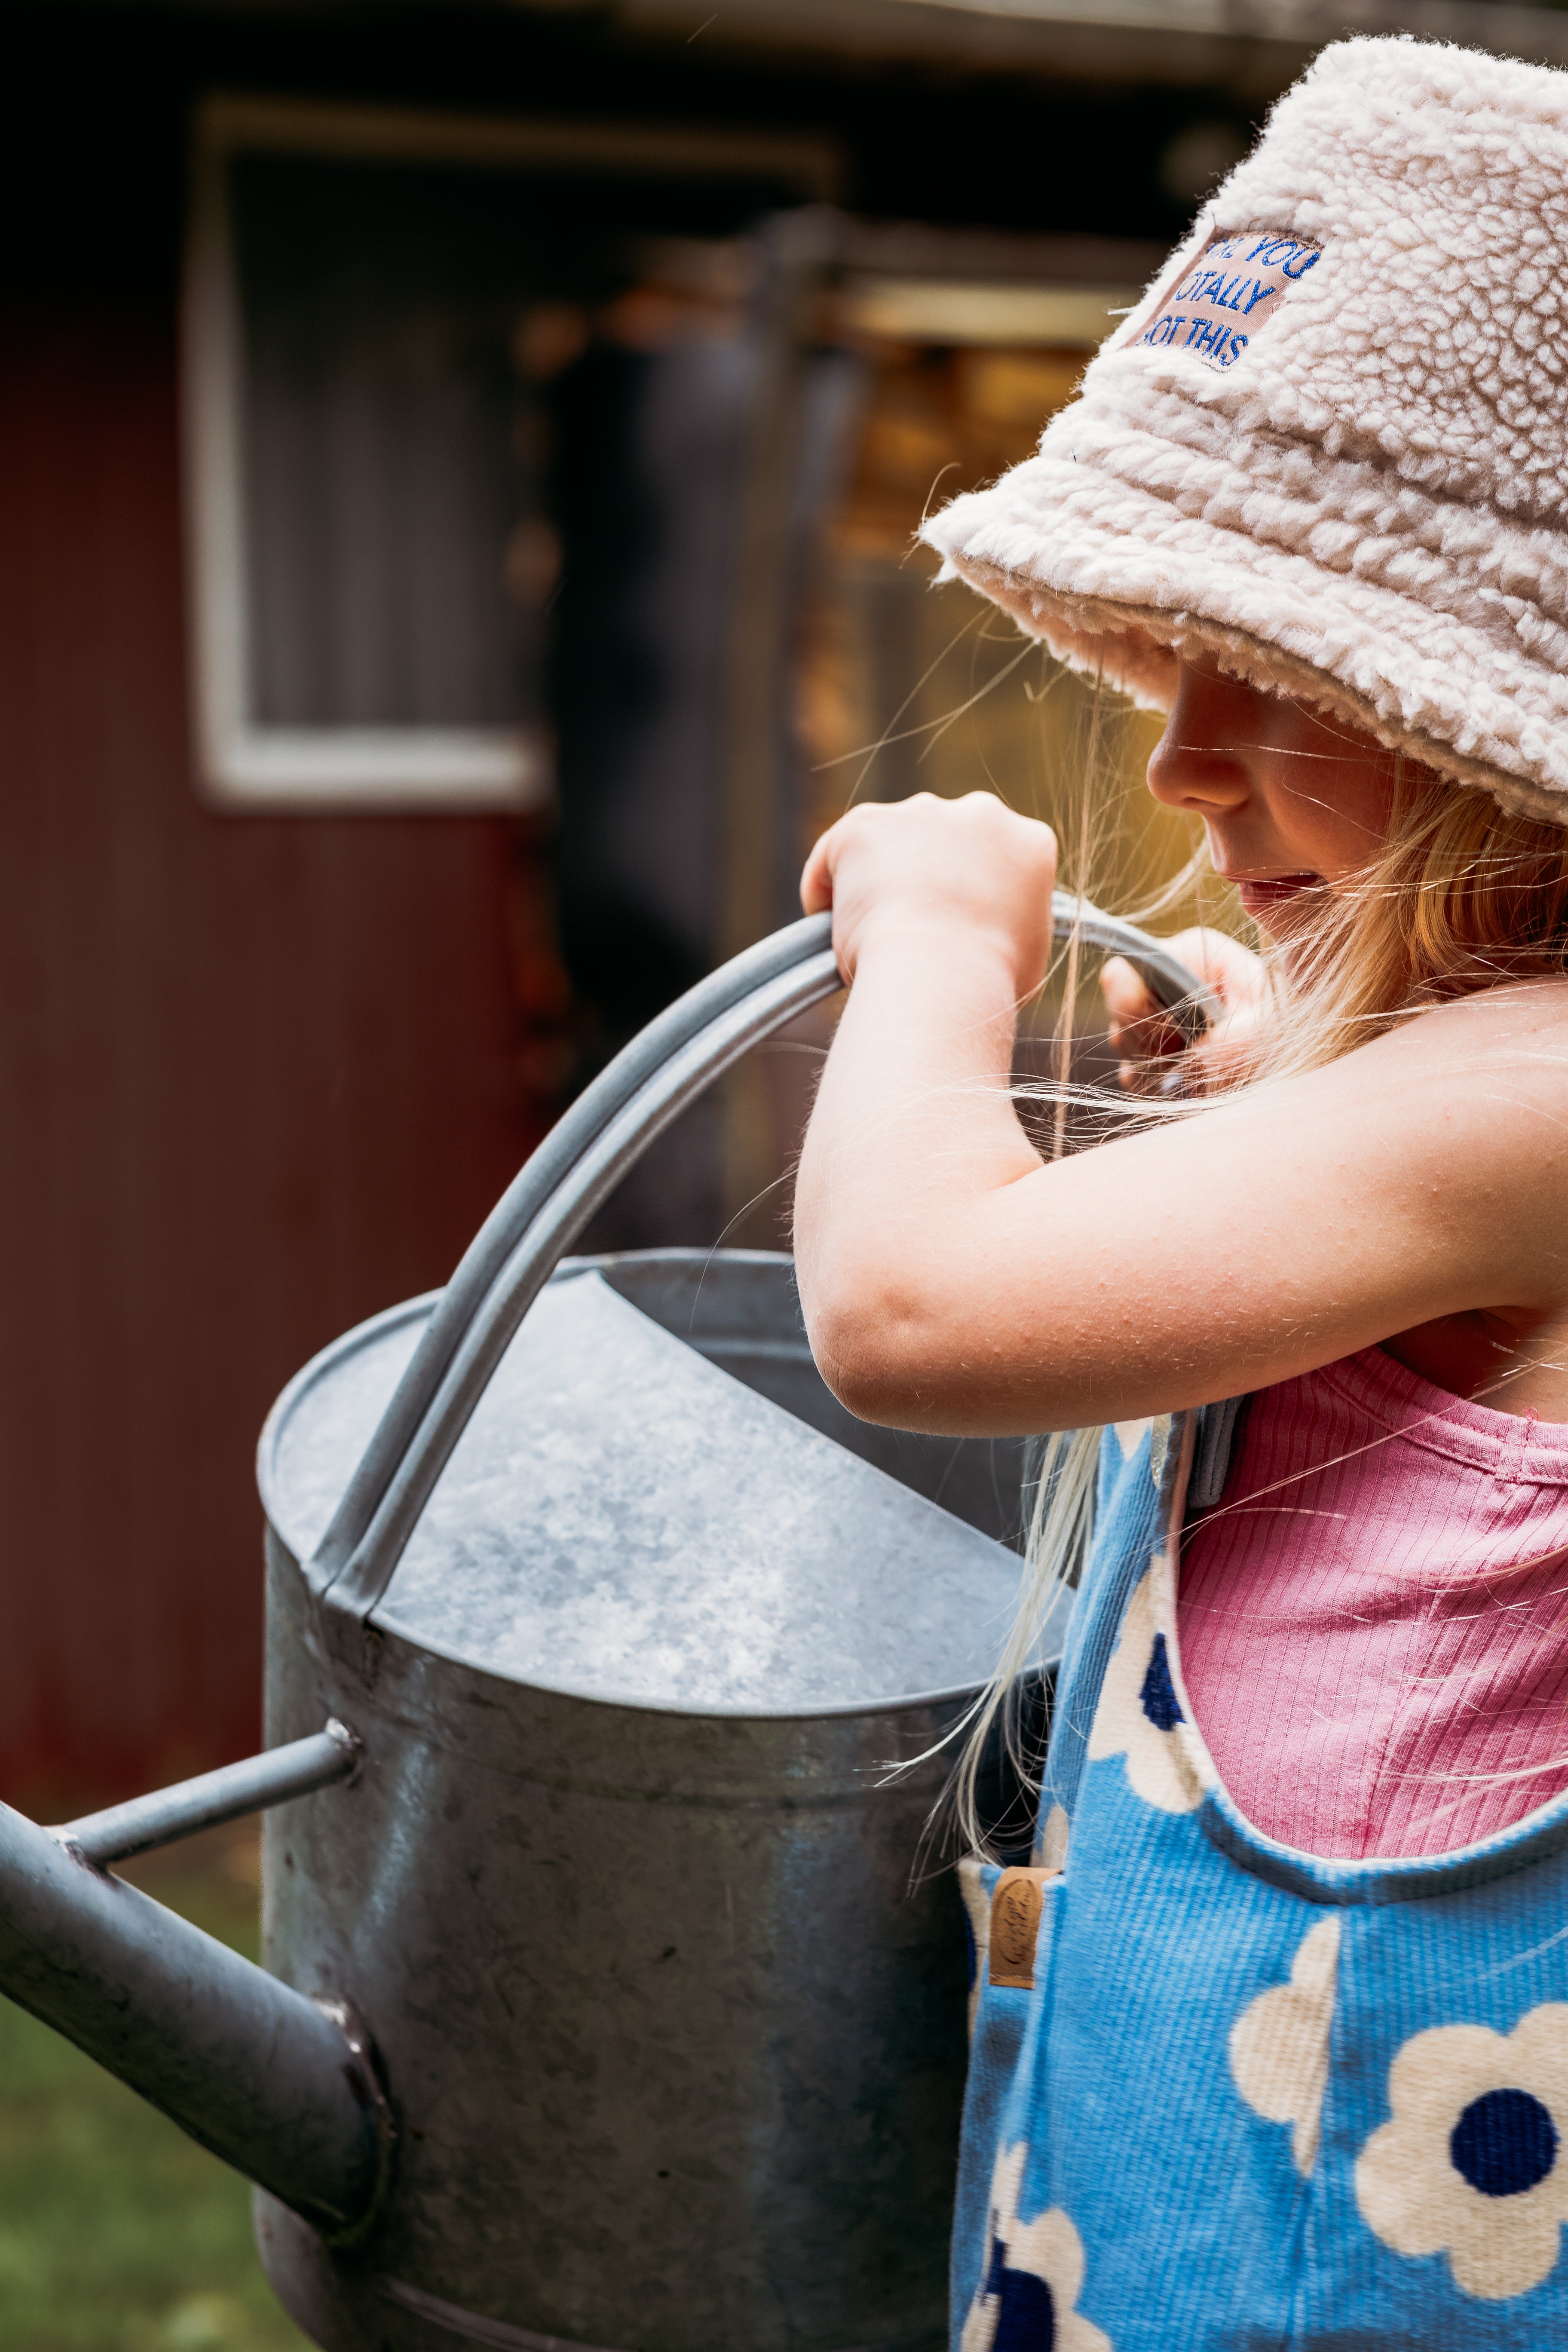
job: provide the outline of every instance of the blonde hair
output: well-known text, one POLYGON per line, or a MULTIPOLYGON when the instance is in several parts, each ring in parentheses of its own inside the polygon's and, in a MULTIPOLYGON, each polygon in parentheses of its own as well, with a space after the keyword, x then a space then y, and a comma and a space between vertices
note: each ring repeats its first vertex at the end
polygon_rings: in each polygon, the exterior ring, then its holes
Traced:
MULTIPOLYGON (((1242 1062, 1232 1065, 1198 1100, 1143 1099, 1131 1114, 1124 1103, 1098 1107, 1102 1129, 1201 1115, 1214 1100, 1329 1063, 1424 1009, 1500 982, 1559 973, 1568 967, 1568 826, 1504 810, 1486 791, 1447 782, 1414 761, 1394 759, 1392 821, 1384 843, 1352 879, 1314 893, 1287 949, 1259 941, 1268 987, 1266 1015, 1242 1062)), ((962 1837, 973 1849, 988 1843, 979 1801, 981 1774, 996 1741, 1020 1782, 1037 1782, 1042 1759, 1023 1753, 1028 1676, 1051 1611, 1081 1573, 1091 1539, 1100 1431, 1058 1432, 1045 1442, 1035 1470, 1021 1595, 997 1672, 959 1727, 968 1733, 950 1793, 962 1837)), ((1087 1090, 1060 1084, 1019 1091, 1056 1105, 1058 1139, 1067 1102, 1088 1115, 1087 1090)), ((1139 920, 1175 899, 1207 870, 1201 852, 1139 920)))
POLYGON ((1264 947, 1273 1011, 1238 1081, 1243 1083, 1321 1066, 1430 1006, 1507 981, 1559 973, 1568 963, 1568 830, 1554 822, 1509 812, 1480 789, 1447 783, 1409 761, 1396 761, 1393 811, 1386 842, 1351 881, 1314 893, 1308 923, 1287 950, 1264 947))

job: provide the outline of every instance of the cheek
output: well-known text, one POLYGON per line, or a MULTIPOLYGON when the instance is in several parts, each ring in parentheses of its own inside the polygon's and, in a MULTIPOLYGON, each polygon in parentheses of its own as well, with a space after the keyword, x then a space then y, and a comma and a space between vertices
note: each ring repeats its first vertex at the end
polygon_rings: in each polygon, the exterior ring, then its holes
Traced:
POLYGON ((1335 797, 1336 833, 1343 868, 1360 867, 1381 850, 1388 839, 1394 797, 1394 774, 1381 761, 1371 773, 1364 766, 1344 779, 1343 790, 1335 797))
POLYGON ((1303 865, 1333 880, 1359 869, 1376 855, 1387 838, 1394 800, 1394 774, 1381 759, 1362 761, 1311 762, 1316 772, 1304 781, 1299 767, 1284 789, 1271 796, 1273 813, 1281 835, 1298 850, 1303 865))

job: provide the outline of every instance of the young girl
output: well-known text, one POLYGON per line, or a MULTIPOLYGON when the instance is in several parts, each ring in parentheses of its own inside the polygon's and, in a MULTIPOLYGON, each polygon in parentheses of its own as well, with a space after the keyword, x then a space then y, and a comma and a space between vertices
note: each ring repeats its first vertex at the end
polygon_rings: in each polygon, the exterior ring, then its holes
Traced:
MULTIPOLYGON (((1568 2344, 1568 77, 1445 48, 1378 39, 1331 47, 1292 93, 1026 464, 928 527, 948 562, 1079 667, 1170 712, 1148 779, 1156 799, 1194 814, 1261 940, 1261 960, 1213 941, 1204 960, 1229 1018, 1137 1132, 1047 1165, 1026 1139, 1008 1090, 1016 1013, 1046 974, 1056 841, 989 795, 856 809, 817 844, 802 886, 807 910, 830 906, 849 996, 810 1127, 797 1189, 799 1286, 818 1363, 851 1410, 903 1426, 979 1434, 1104 1427, 1092 1540, 1058 1689, 1034 1868, 966 1865, 979 1981, 954 2246, 953 2340, 966 2352, 1568 2344)), ((1134 1063, 1149 1007, 1126 966, 1106 976, 1122 1052, 1134 1063)))

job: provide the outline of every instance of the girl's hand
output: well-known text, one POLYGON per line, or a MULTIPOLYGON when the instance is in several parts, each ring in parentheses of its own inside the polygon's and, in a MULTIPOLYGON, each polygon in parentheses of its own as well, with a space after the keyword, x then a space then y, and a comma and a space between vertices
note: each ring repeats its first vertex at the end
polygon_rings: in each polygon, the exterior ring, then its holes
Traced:
POLYGON ((1214 991, 1222 1006, 1222 1017, 1195 1045, 1187 1046, 1178 1027, 1161 1008, 1133 967, 1122 957, 1109 958, 1100 973, 1100 985, 1110 1016, 1109 1039, 1119 1058, 1121 1085, 1129 1090, 1150 1091, 1178 1074, 1198 1089, 1233 1074, 1245 1059, 1268 1003, 1267 981, 1261 959, 1239 942, 1215 929, 1196 927, 1169 939, 1170 950, 1214 991))
POLYGON ((820 836, 806 863, 801 883, 802 906, 808 914, 832 908, 834 946, 844 978, 850 982, 871 934, 952 925, 990 941, 1005 962, 1016 1003, 1030 997, 1043 982, 1050 953, 1057 844, 1049 826, 1015 814, 992 793, 975 793, 952 802, 923 793, 897 803, 859 804, 820 836))

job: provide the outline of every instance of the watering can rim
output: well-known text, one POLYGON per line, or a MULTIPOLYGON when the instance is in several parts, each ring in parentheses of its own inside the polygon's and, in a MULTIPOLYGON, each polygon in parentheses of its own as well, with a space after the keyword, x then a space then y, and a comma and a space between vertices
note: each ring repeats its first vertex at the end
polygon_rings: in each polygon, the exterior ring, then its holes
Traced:
MULTIPOLYGON (((780 1706, 659 1698, 604 1689, 587 1690, 542 1673, 509 1674, 440 1639, 402 1625, 388 1607, 392 1588, 370 1612, 367 1622, 412 1649, 504 1685, 636 1716, 653 1715, 750 1724, 849 1720, 919 1712, 973 1700, 987 1686, 985 1678, 837 1703, 780 1706)), ((289 1418, 321 1379, 384 1336, 432 1311, 442 1292, 437 1288, 402 1301, 342 1333, 308 1360, 279 1392, 263 1424, 257 1448, 257 1480, 268 1526, 295 1559, 300 1576, 308 1581, 308 1559, 300 1558, 278 1513, 277 1450, 289 1418)), ((721 1257, 730 1262, 785 1265, 793 1263, 790 1253, 757 1250, 708 1251, 679 1246, 564 1257, 550 1278, 552 1284, 582 1278, 620 1263, 721 1257)), ((1048 1671, 1059 1663, 1070 1599, 1052 1612, 1039 1654, 1022 1672, 1028 1676, 1048 1671)), ((864 1474, 899 1488, 908 1504, 963 1527, 943 1507, 912 1492, 878 1466, 862 1463, 864 1474)), ((974 1544, 1014 1562, 1018 1556, 980 1529, 964 1529, 974 1544)))
MULTIPOLYGON (((270 1522, 276 1448, 283 1425, 300 1396, 331 1360, 341 1360, 419 1313, 429 1313, 444 1295, 446 1285, 437 1285, 377 1310, 323 1344, 291 1375, 270 1405, 257 1439, 255 1464, 258 1492, 270 1522)), ((699 1253, 689 1245, 674 1244, 635 1250, 563 1256, 552 1276, 552 1281, 573 1278, 625 1259, 671 1261, 700 1255, 734 1261, 793 1265, 792 1253, 752 1249, 713 1249, 699 1253)))

